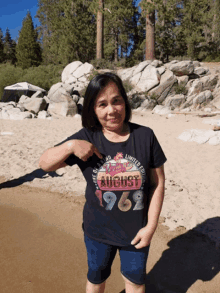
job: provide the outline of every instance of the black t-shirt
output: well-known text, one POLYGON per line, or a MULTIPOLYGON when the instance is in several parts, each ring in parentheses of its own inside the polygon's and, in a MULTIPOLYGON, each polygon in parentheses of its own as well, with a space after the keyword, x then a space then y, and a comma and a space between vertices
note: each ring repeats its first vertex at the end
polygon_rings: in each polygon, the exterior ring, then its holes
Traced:
POLYGON ((130 137, 124 142, 117 143, 111 142, 103 135, 102 131, 97 131, 93 132, 85 128, 67 138, 64 142, 73 139, 85 140, 93 144, 103 156, 103 159, 99 159, 95 154, 85 162, 74 155, 70 155, 66 160, 66 164, 71 165, 78 164, 87 182, 86 192, 85 193, 86 201, 83 212, 83 228, 85 233, 90 237, 98 241, 119 246, 128 246, 139 230, 147 224, 147 216, 149 201, 149 172, 150 168, 156 168, 161 166, 165 163, 166 158, 153 132, 150 128, 132 123, 129 123, 130 129, 130 137))

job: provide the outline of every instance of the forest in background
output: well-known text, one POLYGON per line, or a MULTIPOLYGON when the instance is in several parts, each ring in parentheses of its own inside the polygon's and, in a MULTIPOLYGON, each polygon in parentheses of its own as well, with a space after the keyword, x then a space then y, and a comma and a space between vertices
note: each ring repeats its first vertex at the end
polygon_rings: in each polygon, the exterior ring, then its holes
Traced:
POLYGON ((128 0, 38 0, 38 9, 35 16, 41 24, 35 28, 32 17, 29 11, 23 20, 21 29, 17 40, 13 40, 8 28, 4 36, 0 27, 0 97, 4 87, 15 82, 24 81, 31 82, 48 90, 53 83, 59 80, 58 74, 68 63, 78 60, 91 63, 97 68, 130 67, 148 58, 146 52, 148 44, 153 41, 153 58, 159 59, 165 62, 174 59, 183 60, 220 61, 220 0, 186 0, 182 1, 174 0, 142 0, 137 7, 136 1, 128 0), (97 55, 97 37, 98 31, 97 18, 100 13, 102 18, 102 33, 101 55, 97 55), (150 40, 148 30, 151 31, 150 40))

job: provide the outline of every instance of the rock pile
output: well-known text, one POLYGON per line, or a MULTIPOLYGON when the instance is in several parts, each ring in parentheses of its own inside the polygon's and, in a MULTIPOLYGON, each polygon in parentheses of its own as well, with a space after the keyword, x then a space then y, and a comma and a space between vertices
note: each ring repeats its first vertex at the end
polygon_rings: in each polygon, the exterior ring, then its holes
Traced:
POLYGON ((163 65, 162 62, 155 60, 152 62, 147 60, 131 68, 119 70, 118 73, 123 81, 128 81, 132 84, 134 88, 128 95, 133 108, 140 110, 152 110, 157 106, 155 113, 161 114, 165 113, 165 114, 169 113, 173 110, 184 112, 201 109, 208 104, 213 110, 220 109, 219 76, 216 74, 211 74, 208 68, 202 67, 200 62, 196 61, 180 61, 175 60, 163 65), (160 108, 162 112, 159 111, 160 108))
MULTIPOLYGON (((152 61, 146 60, 137 65, 130 68, 122 69, 118 70, 117 73, 123 81, 127 81, 132 85, 133 89, 128 94, 129 100, 133 109, 144 111, 151 110, 158 114, 170 114, 173 110, 183 112, 189 112, 194 110, 203 109, 208 105, 207 111, 215 111, 220 110, 220 86, 218 74, 211 74, 208 68, 203 67, 201 63, 197 61, 174 61, 164 64, 160 61, 156 60, 152 61)), ((0 103, 0 119, 11 119, 18 120, 37 117, 41 119, 45 119, 51 116, 73 116, 82 111, 83 101, 82 93, 85 89, 89 82, 89 77, 95 68, 89 63, 83 63, 78 60, 67 65, 64 69, 61 76, 61 82, 53 85, 50 89, 47 96, 43 96, 42 92, 35 93, 31 98, 22 96, 17 104, 14 102, 4 103, 0 103)))

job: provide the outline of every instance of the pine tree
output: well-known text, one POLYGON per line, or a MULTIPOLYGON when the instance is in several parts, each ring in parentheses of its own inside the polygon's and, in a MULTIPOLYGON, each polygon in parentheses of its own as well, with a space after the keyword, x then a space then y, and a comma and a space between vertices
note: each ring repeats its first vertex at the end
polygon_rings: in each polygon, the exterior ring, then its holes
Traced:
POLYGON ((41 62, 41 49, 39 44, 37 40, 37 33, 35 29, 34 28, 33 21, 30 12, 28 12, 22 23, 22 27, 20 32, 19 33, 18 43, 16 49, 17 65, 22 67, 23 69, 28 68, 32 66, 38 66, 41 62))
POLYGON ((104 46, 105 58, 111 61, 117 61, 119 57, 119 51, 121 56, 121 57, 126 56, 129 48, 132 46, 132 37, 135 33, 134 29, 134 25, 133 18, 137 10, 134 1, 128 0, 106 0, 105 2, 104 17, 105 21, 104 22, 104 46))
POLYGON ((12 40, 9 29, 7 27, 6 32, 4 39, 4 59, 6 62, 10 62, 10 63, 14 64, 16 60, 15 52, 15 48, 16 46, 15 41, 12 40))
POLYGON ((43 57, 44 63, 65 64, 69 63, 75 60, 79 60, 85 62, 95 58, 95 43, 96 30, 94 14, 89 11, 90 1, 78 0, 39 0, 38 3, 39 8, 37 12, 37 17, 41 24, 39 27, 39 34, 42 41, 43 49, 43 57))
POLYGON ((4 48, 3 33, 1 27, 0 30, 0 62, 1 64, 4 60, 4 48))
POLYGON ((184 3, 183 10, 182 8, 183 18, 181 24, 181 28, 182 32, 185 36, 186 41, 187 45, 187 55, 192 59, 197 59, 200 51, 201 51, 202 46, 205 41, 204 26, 210 23, 210 16, 209 12, 210 8, 210 1, 206 0, 185 0, 184 3))

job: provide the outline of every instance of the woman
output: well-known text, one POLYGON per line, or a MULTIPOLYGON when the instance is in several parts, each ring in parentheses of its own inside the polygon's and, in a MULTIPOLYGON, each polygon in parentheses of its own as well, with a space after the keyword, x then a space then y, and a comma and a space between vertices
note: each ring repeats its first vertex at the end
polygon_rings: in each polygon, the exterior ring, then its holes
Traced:
POLYGON ((83 129, 73 135, 58 145, 46 151, 40 159, 39 166, 46 171, 53 171, 64 166, 78 164, 87 182, 86 195, 86 201, 83 213, 83 222, 84 238, 87 250, 88 264, 88 270, 86 292, 91 293, 104 292, 105 282, 110 274, 112 263, 118 248, 121 261, 121 271, 125 284, 126 292, 135 292, 140 293, 145 292, 146 265, 150 243, 157 226, 164 195, 164 184, 165 180, 163 164, 166 162, 166 158, 153 132, 150 128, 142 126, 129 122, 131 115, 131 110, 126 93, 121 80, 118 76, 112 73, 104 73, 94 77, 86 89, 82 118, 83 129))

